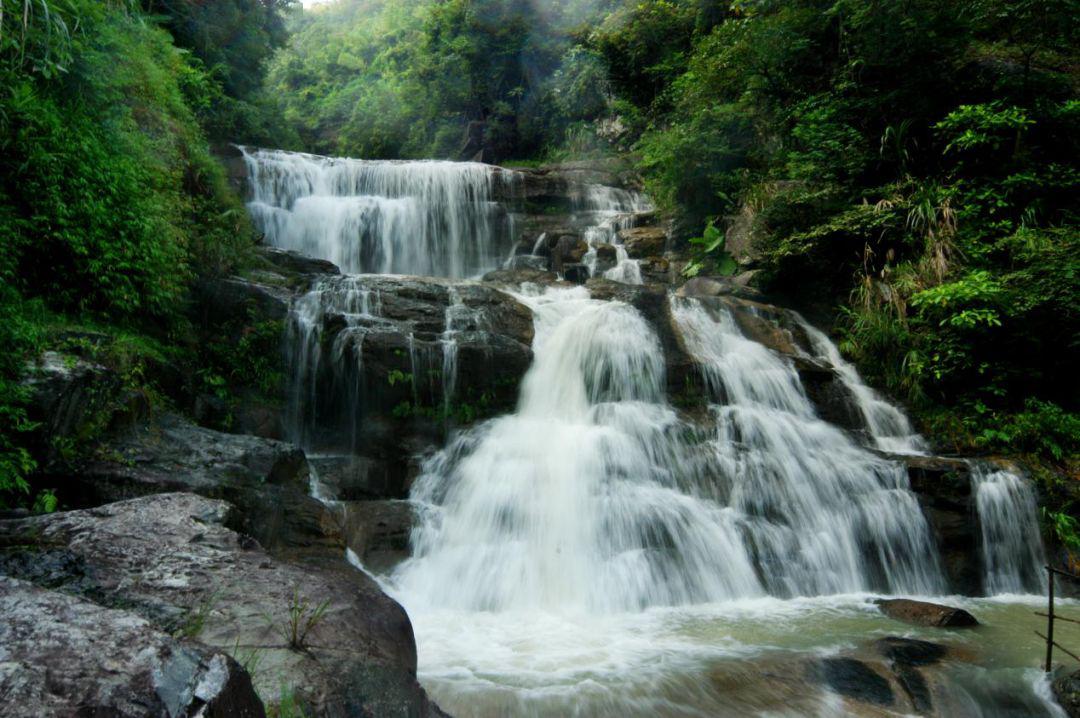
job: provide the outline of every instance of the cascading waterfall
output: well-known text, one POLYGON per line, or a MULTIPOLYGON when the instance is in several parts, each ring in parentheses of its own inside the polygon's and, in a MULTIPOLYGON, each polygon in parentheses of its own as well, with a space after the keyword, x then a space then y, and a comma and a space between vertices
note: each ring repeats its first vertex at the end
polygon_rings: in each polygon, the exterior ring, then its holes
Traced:
POLYGON ((895 454, 925 454, 928 448, 925 439, 915 432, 905 414, 895 406, 882 398, 871 388, 863 383, 854 366, 843 358, 837 346, 822 332, 800 318, 801 326, 806 333, 817 356, 834 369, 854 398, 857 407, 864 421, 871 440, 878 449, 895 454))
MULTIPOLYGON (((690 419, 667 401, 664 353, 654 326, 631 305, 593 299, 585 288, 532 288, 513 293, 534 315, 533 357, 515 412, 452 434, 445 447, 428 458, 410 493, 419 519, 412 536, 412 556, 380 581, 407 608, 418 637, 421 679, 446 709, 460 715, 836 715, 844 710, 834 695, 794 679, 790 689, 746 674, 765 675, 774 656, 843 650, 882 630, 881 617, 867 610, 866 592, 937 596, 948 589, 931 532, 896 454, 923 455, 928 448, 901 411, 868 388, 825 335, 802 321, 809 349, 800 359, 833 369, 858 409, 865 430, 851 434, 819 418, 791 361, 747 337, 721 301, 670 297, 672 327, 699 369, 711 407, 690 419)), ((253 187, 252 213, 271 244, 336 261, 346 270, 465 277, 494 268, 514 245, 509 216, 493 202, 496 182, 514 182, 509 173, 469 164, 360 162, 267 151, 245 151, 253 187)), ((458 352, 473 351, 486 313, 469 284, 428 283, 422 325, 401 318, 416 280, 357 276, 323 277, 294 306, 288 330, 292 368, 288 415, 294 441, 341 451, 365 429, 365 390, 387 391, 387 355, 412 383, 412 396, 448 413, 458 385, 458 352)), ((1031 487, 1020 475, 981 462, 971 466, 985 588, 991 594, 1040 591, 1043 559, 1031 487)), ((651 208, 645 197, 625 190, 586 186, 574 200, 575 224, 590 248, 583 261, 594 276, 640 284, 641 269, 619 243, 618 234, 651 208)), ((978 698, 1042 685, 1010 671, 997 694, 982 685, 1000 683, 998 676, 969 678, 971 714, 979 715, 978 698)), ((1032 714, 1047 704, 1031 695, 1032 714)))
POLYGON ((576 211, 589 217, 591 226, 585 230, 584 237, 589 249, 582 261, 588 268, 591 275, 596 277, 601 265, 598 250, 604 244, 611 245, 615 251, 614 265, 599 271, 603 278, 630 284, 642 284, 640 261, 629 258, 625 248, 619 240, 619 231, 633 227, 636 216, 654 210, 653 206, 645 195, 629 190, 598 185, 589 185, 573 199, 576 211))
POLYGON ((981 462, 971 462, 972 491, 975 499, 980 530, 980 555, 982 560, 985 592, 989 594, 1008 594, 1041 593, 1045 590, 1045 574, 1042 567, 1046 564, 1037 518, 1036 501, 1030 482, 1011 470, 981 462))
POLYGON ((430 509, 415 536, 414 556, 395 573, 394 583, 409 602, 471 610, 549 609, 627 612, 653 606, 694 604, 767 595, 814 595, 875 589, 892 592, 935 593, 945 588, 930 534, 901 466, 865 452, 839 430, 817 419, 793 369, 764 347, 743 337, 728 314, 713 315, 697 300, 678 300, 674 317, 721 403, 714 407, 717 434, 696 447, 662 394, 663 357, 656 335, 640 315, 626 304, 592 301, 582 288, 521 297, 536 313, 535 363, 525 379, 518 411, 462 436, 429 462, 412 495, 430 509), (694 450, 708 455, 695 472, 694 450))
POLYGON ((255 223, 270 245, 329 260, 348 272, 407 274, 461 278, 478 275, 495 268, 514 241, 510 219, 494 197, 497 182, 511 187, 516 180, 512 172, 482 164, 441 161, 373 161, 326 157, 282 151, 241 148, 247 165, 252 198, 248 206, 255 223))

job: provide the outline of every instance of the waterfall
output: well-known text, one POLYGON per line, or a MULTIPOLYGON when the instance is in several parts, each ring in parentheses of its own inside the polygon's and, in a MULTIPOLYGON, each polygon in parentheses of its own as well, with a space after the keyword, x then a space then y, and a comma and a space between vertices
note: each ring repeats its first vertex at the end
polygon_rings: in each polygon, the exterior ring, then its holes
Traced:
POLYGON ((1031 483, 1012 471, 983 462, 971 462, 972 492, 975 498, 980 534, 979 550, 983 569, 984 590, 987 595, 1006 594, 1042 593, 1046 585, 1044 567, 1046 563, 1037 516, 1037 504, 1031 483))
POLYGON ((578 214, 588 217, 590 226, 584 231, 584 238, 589 248, 582 261, 589 270, 590 275, 630 284, 642 284, 642 278, 639 260, 630 259, 625 248, 619 239, 619 232, 634 226, 636 215, 654 210, 653 206, 646 196, 634 191, 592 184, 586 186, 574 196, 574 205, 578 214), (601 245, 612 245, 615 255, 614 260, 601 270, 601 263, 598 251, 601 245))
POLYGON ((346 272, 407 274, 460 278, 474 276, 495 268, 514 242, 511 219, 495 200, 497 183, 513 185, 516 174, 483 164, 440 161, 372 161, 325 157, 282 151, 241 148, 248 170, 251 198, 248 207, 255 223, 270 245, 329 260, 346 272))
POLYGON ((843 358, 837 346, 823 333, 799 317, 800 325, 806 333, 816 356, 833 368, 853 397, 873 444, 882 451, 897 454, 922 455, 926 453, 928 447, 925 439, 915 432, 905 414, 898 408, 885 400, 863 382, 854 366, 843 358))
POLYGON ((631 612, 652 606, 684 605, 772 594, 786 596, 873 590, 929 594, 945 588, 929 531, 901 466, 862 450, 841 431, 817 419, 793 369, 762 346, 743 337, 727 314, 714 315, 695 300, 680 300, 674 308, 676 320, 716 395, 714 434, 698 435, 678 418, 663 396, 664 360, 656 333, 634 308, 621 303, 593 301, 580 287, 520 296, 536 316, 535 361, 525 379, 517 412, 461 435, 428 462, 412 494, 427 509, 414 537, 414 554, 391 578, 407 604, 489 612, 532 608, 631 612))

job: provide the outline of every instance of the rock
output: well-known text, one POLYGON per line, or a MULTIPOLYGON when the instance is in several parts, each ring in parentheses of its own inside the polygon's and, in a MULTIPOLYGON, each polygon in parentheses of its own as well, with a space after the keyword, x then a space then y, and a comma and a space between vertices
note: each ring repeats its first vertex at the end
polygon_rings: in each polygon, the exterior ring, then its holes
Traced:
POLYGON ((406 475, 389 462, 377 460, 369 457, 352 455, 324 456, 309 459, 317 473, 319 480, 337 500, 348 502, 357 501, 366 501, 388 497, 403 498, 407 495, 406 475))
POLYGON ((617 252, 615 246, 607 243, 601 243, 596 246, 596 253, 598 260, 614 262, 617 260, 617 252))
POLYGON ((626 249, 628 254, 632 258, 640 258, 663 255, 665 251, 668 237, 664 229, 657 227, 636 227, 622 230, 618 234, 619 239, 626 249))
POLYGON ((804 390, 813 405, 818 416, 828 422, 852 432, 865 432, 865 421, 857 406, 855 397, 833 369, 815 360, 800 356, 792 359, 804 390))
POLYGON ((495 270, 484 275, 483 281, 497 286, 515 289, 520 289, 521 285, 530 283, 543 286, 558 285, 561 281, 554 272, 536 269, 515 268, 509 269, 495 270))
POLYGON ((537 271, 546 273, 548 269, 548 261, 545 257, 529 254, 513 256, 507 269, 510 271, 525 270, 537 271))
POLYGON ((94 437, 109 425, 121 387, 119 375, 104 366, 70 355, 50 351, 42 354, 38 361, 29 364, 22 384, 29 393, 28 418, 40 426, 34 433, 34 443, 48 466, 63 459, 62 445, 77 445, 94 437))
POLYGON ((405 610, 384 594, 373 580, 338 559, 286 563, 267 554, 255 542, 224 527, 232 510, 227 503, 190 494, 163 494, 88 509, 0 523, 0 571, 12 575, 22 566, 40 566, 59 551, 67 555, 65 562, 53 561, 52 583, 56 589, 124 607, 166 631, 181 631, 216 649, 257 655, 259 666, 253 678, 258 693, 270 701, 291 690, 308 715, 343 716, 442 716, 416 681, 416 647, 405 610), (324 601, 325 610, 297 649, 289 646, 290 611, 306 617, 324 601))
POLYGON ((949 583, 949 592, 961 595, 974 596, 983 594, 983 578, 978 554, 979 528, 975 519, 976 509, 971 490, 970 466, 965 460, 945 457, 897 455, 887 455, 890 459, 902 462, 907 468, 911 489, 916 495, 933 532, 949 583))
POLYGON ((552 268, 559 273, 563 267, 572 264, 580 263, 589 249, 587 243, 578 235, 567 234, 559 237, 557 242, 552 250, 552 268))
POLYGON ((345 503, 342 507, 343 517, 343 530, 348 548, 360 558, 366 569, 383 574, 409 557, 409 538, 416 519, 414 506, 409 501, 366 501, 345 503))
POLYGON ((809 671, 811 679, 820 683, 839 695, 861 702, 879 706, 892 706, 895 702, 895 696, 889 681, 867 664, 856 659, 843 657, 844 658, 825 658, 811 663, 809 671))
POLYGON ((694 277, 683 284, 676 292, 677 296, 692 297, 714 297, 732 295, 751 300, 760 300, 761 293, 749 285, 756 273, 752 272, 745 272, 733 277, 694 277))
POLYGON ((197 309, 204 326, 214 327, 230 324, 243 325, 265 321, 282 321, 286 318, 293 295, 290 290, 237 278, 205 280, 197 283, 194 290, 197 309))
POLYGON ((645 281, 666 283, 671 281, 670 261, 662 257, 648 257, 640 261, 640 268, 645 281))
POLYGON ((563 276, 566 281, 576 284, 583 284, 591 278, 591 274, 588 267, 583 264, 568 264, 563 266, 563 276))
POLYGON ((920 626, 951 628, 973 627, 979 625, 977 620, 967 610, 932 603, 905 599, 882 599, 875 601, 881 612, 893 619, 920 626))
POLYGON ((242 510, 234 515, 235 526, 270 548, 324 548, 332 550, 343 545, 324 506, 308 495, 309 469, 304 452, 294 446, 258 437, 227 434, 199 427, 177 416, 165 415, 155 423, 111 441, 96 460, 87 464, 66 496, 75 506, 94 506, 134 497, 177 491, 186 491, 230 501, 242 510))
POLYGON ((1059 671, 1053 678, 1052 689, 1058 703, 1069 718, 1080 718, 1080 670, 1076 671, 1066 672, 1059 671))
POLYGON ((260 718, 266 714, 246 671, 228 654, 191 642, 180 642, 132 613, 104 608, 68 595, 43 590, 21 581, 0 577, 0 612, 5 618, 0 624, 0 693, 4 700, 4 715, 13 718, 44 718, 48 716, 109 716, 113 718, 141 718, 145 716, 202 716, 206 718, 260 718))
POLYGON ((259 247, 258 253, 264 261, 268 263, 278 270, 286 273, 306 275, 341 275, 340 269, 330 261, 311 257, 292 251, 271 247, 259 247))
POLYGON ((875 651, 897 665, 910 666, 924 666, 937 664, 948 655, 948 648, 942 645, 922 640, 890 636, 875 641, 873 647, 875 651))

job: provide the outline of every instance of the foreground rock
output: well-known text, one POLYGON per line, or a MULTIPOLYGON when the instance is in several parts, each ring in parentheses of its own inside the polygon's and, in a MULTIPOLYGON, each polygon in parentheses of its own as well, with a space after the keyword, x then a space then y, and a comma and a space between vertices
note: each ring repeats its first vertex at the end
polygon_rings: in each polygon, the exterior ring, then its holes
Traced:
POLYGON ((205 718, 260 718, 266 714, 247 673, 230 655, 190 642, 180 642, 131 612, 107 609, 69 595, 47 591, 21 581, 0 577, 0 657, 0 694, 3 698, 5 717, 46 718, 52 716, 108 716, 112 718, 141 718, 145 716, 201 716, 205 718))
POLYGON ((1060 672, 1054 678, 1052 684, 1053 693, 1059 704, 1069 718, 1080 718, 1080 670, 1070 672, 1060 672))
POLYGON ((232 514, 232 527, 254 537, 267 548, 326 548, 336 552, 342 545, 326 507, 309 495, 309 468, 304 452, 289 444, 257 437, 229 434, 199 427, 180 417, 168 415, 112 440, 96 459, 83 468, 67 499, 76 506, 94 506, 147 495, 183 491, 228 501, 240 510, 232 514))
POLYGON ((974 627, 979 625, 978 621, 966 610, 933 603, 904 599, 885 599, 874 601, 883 614, 891 618, 914 625, 931 627, 954 628, 974 627))
POLYGON ((311 714, 326 716, 442 716, 416 681, 416 650, 411 626, 403 609, 381 591, 374 581, 339 560, 286 563, 274 559, 251 540, 224 527, 231 509, 227 503, 188 494, 166 494, 127 501, 93 509, 0 523, 0 546, 12 547, 0 553, 0 572, 132 611, 164 631, 182 633, 257 666, 253 676, 256 689, 268 704, 289 693, 311 714), (290 640, 298 623, 301 640, 290 640), (305 636, 302 626, 310 620, 312 624, 305 636))

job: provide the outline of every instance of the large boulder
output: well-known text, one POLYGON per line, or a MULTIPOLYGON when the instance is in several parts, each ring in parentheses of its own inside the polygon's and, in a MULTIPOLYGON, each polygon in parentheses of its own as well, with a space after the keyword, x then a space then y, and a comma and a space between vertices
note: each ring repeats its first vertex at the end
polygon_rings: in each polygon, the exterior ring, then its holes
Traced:
POLYGON ((108 609, 69 595, 41 589, 28 583, 0 576, 0 657, 0 691, 4 704, 4 715, 13 718, 43 718, 67 716, 109 716, 113 718, 200 716, 207 718, 260 718, 266 714, 247 672, 229 654, 189 641, 177 640, 131 612, 108 609))
POLYGON ((906 599, 882 599, 875 602, 881 612, 893 619, 914 625, 930 627, 955 628, 974 627, 980 624, 967 610, 933 603, 906 599))
POLYGON ((256 542, 225 527, 231 508, 227 503, 190 494, 163 494, 82 510, 0 523, 0 572, 132 611, 165 631, 190 636, 217 650, 251 658, 258 666, 253 677, 256 689, 268 704, 289 692, 308 713, 323 716, 441 716, 416 681, 416 650, 411 625, 403 609, 381 591, 376 582, 339 559, 286 563, 267 554, 256 542))
POLYGON ((76 506, 93 506, 145 495, 184 491, 229 501, 241 510, 233 515, 234 526, 272 548, 327 548, 335 551, 343 544, 325 507, 309 495, 309 467, 304 452, 291 444, 250 436, 228 434, 199 427, 180 417, 166 414, 156 421, 119 436, 97 452, 97 458, 81 468, 76 481, 64 495, 76 506))

